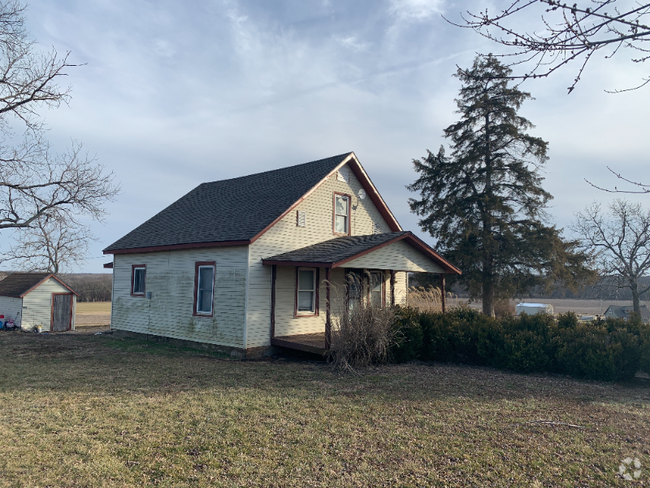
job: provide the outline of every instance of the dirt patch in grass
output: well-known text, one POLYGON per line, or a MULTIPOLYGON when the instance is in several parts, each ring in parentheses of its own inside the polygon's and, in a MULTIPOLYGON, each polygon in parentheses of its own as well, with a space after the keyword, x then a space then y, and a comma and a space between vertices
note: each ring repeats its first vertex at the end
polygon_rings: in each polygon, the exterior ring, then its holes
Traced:
POLYGON ((0 354, 4 366, 0 381, 0 446, 0 486, 413 486, 648 486, 650 482, 650 388, 643 380, 624 385, 577 381, 561 377, 513 375, 489 369, 426 363, 366 369, 356 376, 336 376, 325 363, 290 360, 231 361, 196 351, 104 335, 70 335, 0 334, 0 354), (627 457, 638 458, 642 465, 641 477, 633 485, 618 474, 619 464, 627 457))

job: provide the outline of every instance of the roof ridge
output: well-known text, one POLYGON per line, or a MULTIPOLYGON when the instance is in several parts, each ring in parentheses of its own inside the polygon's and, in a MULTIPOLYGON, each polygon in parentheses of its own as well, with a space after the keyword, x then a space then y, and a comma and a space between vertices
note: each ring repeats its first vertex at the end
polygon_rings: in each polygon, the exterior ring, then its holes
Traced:
POLYGON ((204 182, 200 183, 195 189, 204 185, 208 185, 221 182, 233 182, 231 181, 254 177, 258 177, 272 173, 295 169, 299 167, 317 163, 322 163, 328 160, 343 159, 353 153, 353 151, 349 151, 341 154, 316 160, 278 168, 244 175, 235 177, 204 182))

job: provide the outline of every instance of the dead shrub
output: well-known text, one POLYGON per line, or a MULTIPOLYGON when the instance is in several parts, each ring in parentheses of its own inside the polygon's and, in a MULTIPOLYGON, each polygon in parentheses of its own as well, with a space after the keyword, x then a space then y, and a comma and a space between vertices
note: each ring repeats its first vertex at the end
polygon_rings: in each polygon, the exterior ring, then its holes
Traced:
POLYGON ((360 303, 347 313, 342 314, 334 319, 330 356, 334 369, 342 371, 354 371, 354 369, 387 362, 390 349, 395 343, 395 334, 392 326, 396 316, 391 308, 384 308, 366 303, 360 303))
POLYGON ((499 318, 512 317, 516 315, 516 310, 515 306, 511 303, 509 299, 506 298, 496 299, 494 306, 495 317, 499 318))
POLYGON ((441 292, 439 288, 431 286, 426 288, 421 286, 419 287, 413 286, 408 288, 407 295, 407 302, 408 306, 416 309, 422 312, 442 312, 442 307, 441 292))

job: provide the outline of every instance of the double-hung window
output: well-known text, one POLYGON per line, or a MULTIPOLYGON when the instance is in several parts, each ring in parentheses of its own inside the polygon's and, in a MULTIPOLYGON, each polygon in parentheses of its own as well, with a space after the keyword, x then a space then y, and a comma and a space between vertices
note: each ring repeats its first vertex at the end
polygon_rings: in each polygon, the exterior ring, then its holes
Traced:
POLYGON ((296 315, 314 315, 318 313, 317 295, 317 270, 313 268, 298 268, 297 273, 296 306, 296 315))
POLYGON ((200 262, 196 263, 195 278, 195 315, 213 316, 214 289, 216 266, 215 262, 200 262))
POLYGON ((145 296, 145 289, 146 265, 132 265, 131 288, 131 296, 145 296))
POLYGON ((350 234, 350 196, 341 194, 334 194, 334 233, 339 234, 350 234))

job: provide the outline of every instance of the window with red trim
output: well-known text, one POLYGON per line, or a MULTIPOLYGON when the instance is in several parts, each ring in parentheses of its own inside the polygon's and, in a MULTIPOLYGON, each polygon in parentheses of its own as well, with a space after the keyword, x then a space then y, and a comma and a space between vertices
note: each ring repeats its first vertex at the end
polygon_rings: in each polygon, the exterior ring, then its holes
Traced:
POLYGON ((213 262, 202 262, 196 263, 195 276, 195 295, 194 314, 199 315, 212 316, 213 312, 214 294, 214 288, 216 269, 216 264, 213 262))
POLYGON ((317 272, 315 268, 298 268, 297 272, 296 297, 296 315, 312 315, 317 314, 317 285, 317 272))
POLYGON ((146 265, 132 265, 131 288, 131 296, 144 296, 145 294, 146 265))
POLYGON ((350 198, 348 195, 338 194, 335 193, 334 198, 334 232, 338 234, 349 234, 350 230, 350 198))

